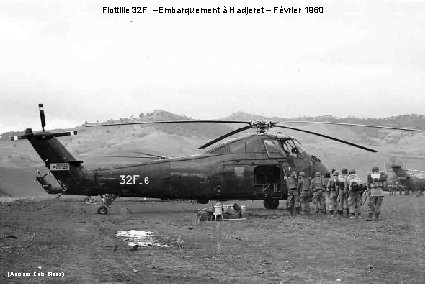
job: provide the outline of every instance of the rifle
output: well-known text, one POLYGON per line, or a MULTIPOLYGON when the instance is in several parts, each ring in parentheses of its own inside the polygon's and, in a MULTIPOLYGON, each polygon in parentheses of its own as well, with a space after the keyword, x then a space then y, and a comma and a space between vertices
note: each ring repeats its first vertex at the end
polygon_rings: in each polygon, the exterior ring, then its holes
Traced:
POLYGON ((370 194, 370 189, 366 188, 368 189, 364 190, 363 194, 364 196, 362 205, 363 207, 366 202, 370 194))

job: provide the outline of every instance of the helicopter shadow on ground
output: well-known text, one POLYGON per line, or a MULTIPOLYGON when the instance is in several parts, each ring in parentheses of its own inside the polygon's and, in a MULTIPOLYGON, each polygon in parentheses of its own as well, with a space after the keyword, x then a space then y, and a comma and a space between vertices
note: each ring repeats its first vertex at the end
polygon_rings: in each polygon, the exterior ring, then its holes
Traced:
MULTIPOLYGON (((170 200, 166 201, 154 200, 137 200, 131 199, 127 200, 123 199, 114 202, 110 208, 109 214, 113 215, 120 214, 141 214, 181 214, 179 213, 195 214, 200 210, 208 208, 213 208, 215 202, 211 202, 204 204, 195 203, 188 201, 184 201, 170 200)), ((255 203, 253 207, 246 209, 246 217, 263 219, 278 218, 285 215, 289 215, 288 211, 284 208, 280 208, 273 210, 267 210, 263 207, 259 207, 259 204, 255 203)), ((232 201, 223 202, 226 205, 231 205, 237 203, 243 205, 242 201, 237 201, 232 201)), ((100 201, 93 203, 94 212, 96 213, 97 206, 101 205, 100 201)))
POLYGON ((289 214, 287 210, 283 208, 279 208, 272 210, 263 209, 255 208, 248 208, 250 209, 246 209, 246 217, 251 219, 256 218, 269 219, 273 219, 282 217, 285 215, 289 214))

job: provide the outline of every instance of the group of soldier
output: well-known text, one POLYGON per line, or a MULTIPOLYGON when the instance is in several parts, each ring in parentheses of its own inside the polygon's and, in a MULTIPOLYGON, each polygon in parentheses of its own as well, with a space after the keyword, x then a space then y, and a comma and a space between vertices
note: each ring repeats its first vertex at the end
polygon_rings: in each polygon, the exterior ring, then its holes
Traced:
POLYGON ((421 192, 420 188, 416 190, 413 189, 409 187, 405 187, 400 183, 397 181, 398 182, 391 183, 387 185, 388 191, 389 191, 389 195, 397 195, 397 192, 399 192, 399 196, 415 194, 416 197, 420 196, 421 192))
POLYGON ((312 180, 303 172, 297 173, 293 172, 286 178, 286 182, 288 190, 288 196, 287 205, 291 215, 296 214, 311 214, 310 202, 312 201, 316 215, 322 212, 330 216, 339 216, 353 218, 361 218, 362 197, 364 192, 368 206, 367 216, 366 221, 371 221, 373 217, 378 220, 383 199, 383 190, 387 179, 387 175, 379 171, 379 167, 373 167, 372 171, 367 177, 367 184, 363 184, 361 180, 356 173, 356 169, 342 169, 340 174, 334 170, 328 173, 323 177, 320 172, 315 172, 315 176, 312 180))

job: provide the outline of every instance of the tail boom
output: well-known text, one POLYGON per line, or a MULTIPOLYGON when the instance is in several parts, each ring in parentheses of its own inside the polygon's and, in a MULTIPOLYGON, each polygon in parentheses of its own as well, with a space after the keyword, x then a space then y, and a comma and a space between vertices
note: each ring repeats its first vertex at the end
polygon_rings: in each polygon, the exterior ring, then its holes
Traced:
MULTIPOLYGON (((23 136, 29 141, 40 157, 44 161, 45 165, 49 170, 61 186, 66 194, 71 194, 75 191, 77 193, 82 186, 87 186, 86 183, 91 181, 87 177, 86 171, 81 164, 84 162, 76 160, 70 152, 60 143, 56 137, 63 136, 67 136, 63 133, 59 133, 42 132, 38 133, 27 133, 23 136)), ((51 194, 56 194, 58 190, 57 188, 52 188, 51 194)))

